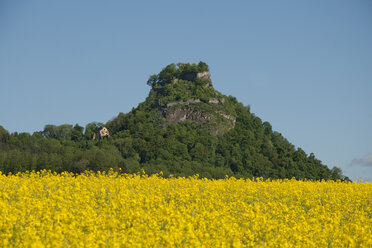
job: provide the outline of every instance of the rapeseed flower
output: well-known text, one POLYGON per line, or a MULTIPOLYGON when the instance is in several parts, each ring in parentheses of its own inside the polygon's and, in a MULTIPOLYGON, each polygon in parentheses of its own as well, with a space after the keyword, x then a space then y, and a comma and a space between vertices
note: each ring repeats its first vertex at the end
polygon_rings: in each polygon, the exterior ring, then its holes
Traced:
POLYGON ((0 174, 0 247, 372 247, 372 183, 351 183, 328 181, 266 180, 260 178, 249 180, 230 178, 219 180, 200 179, 196 176, 188 178, 163 178, 156 175, 149 176, 142 174, 132 175, 109 172, 87 172, 77 175, 67 172, 59 174, 45 171, 20 173, 13 175, 0 174))

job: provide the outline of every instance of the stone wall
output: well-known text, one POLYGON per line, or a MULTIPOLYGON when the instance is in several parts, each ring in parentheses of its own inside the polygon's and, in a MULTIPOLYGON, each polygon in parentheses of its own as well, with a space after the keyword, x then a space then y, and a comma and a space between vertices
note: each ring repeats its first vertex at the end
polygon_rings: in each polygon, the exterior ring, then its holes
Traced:
POLYGON ((210 73, 208 72, 200 72, 196 74, 196 78, 199 79, 205 79, 210 80, 210 73))
MULTIPOLYGON (((167 108, 174 106, 178 104, 183 105, 189 105, 191 103, 199 103, 202 101, 199 99, 191 98, 185 101, 176 101, 168 103, 166 104, 167 108)), ((225 99, 221 98, 222 99, 216 98, 211 98, 207 101, 212 104, 224 103, 225 101, 225 99)))
POLYGON ((201 102, 200 99, 196 99, 192 98, 190 99, 189 99, 186 101, 177 101, 168 103, 166 106, 169 107, 179 104, 182 105, 189 105, 191 103, 199 103, 201 102))
POLYGON ((210 80, 210 73, 206 71, 206 72, 190 73, 185 75, 184 78, 186 80, 191 81, 195 81, 197 79, 201 79, 210 80))

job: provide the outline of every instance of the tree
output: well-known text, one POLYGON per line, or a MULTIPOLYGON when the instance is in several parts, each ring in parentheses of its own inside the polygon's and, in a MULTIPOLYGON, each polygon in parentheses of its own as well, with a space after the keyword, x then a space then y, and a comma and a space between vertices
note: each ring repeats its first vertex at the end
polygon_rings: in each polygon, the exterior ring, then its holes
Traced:
POLYGON ((47 125, 45 126, 43 132, 42 130, 42 135, 47 138, 53 138, 60 139, 65 138, 70 138, 71 133, 72 129, 72 125, 66 124, 64 124, 59 126, 51 125, 47 125))
POLYGON ((199 72, 209 71, 209 68, 207 64, 201 61, 198 63, 198 68, 199 72))
POLYGON ((43 132, 42 130, 42 135, 47 138, 57 138, 57 129, 55 125, 45 125, 43 132))
POLYGON ((335 180, 343 180, 344 178, 344 176, 343 176, 341 168, 334 166, 331 170, 332 179, 335 180))
POLYGON ((147 86, 148 85, 151 87, 153 87, 155 83, 156 84, 158 81, 158 77, 155 73, 154 75, 151 75, 148 80, 147 82, 147 86))
POLYGON ((0 142, 7 142, 9 140, 10 136, 8 131, 0 125, 0 142))
POLYGON ((99 127, 100 127, 102 126, 95 122, 93 122, 88 124, 87 124, 85 128, 85 135, 84 133, 85 139, 91 140, 92 138, 93 140, 93 136, 96 131, 99 127))
POLYGON ((77 123, 71 131, 71 140, 76 141, 78 141, 82 139, 83 137, 83 133, 84 129, 83 127, 78 125, 77 123))

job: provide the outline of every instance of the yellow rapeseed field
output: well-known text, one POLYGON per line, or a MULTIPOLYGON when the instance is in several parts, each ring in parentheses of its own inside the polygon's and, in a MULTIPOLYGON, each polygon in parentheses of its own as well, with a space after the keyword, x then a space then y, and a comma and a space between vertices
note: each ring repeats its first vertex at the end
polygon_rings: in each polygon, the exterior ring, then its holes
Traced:
POLYGON ((194 178, 172 178, 166 179, 156 176, 118 174, 113 172, 105 173, 87 172, 78 176, 67 172, 59 174, 43 171, 9 175, 0 174, 0 247, 7 247, 372 247, 372 209, 371 205, 372 183, 317 182, 290 180, 248 180, 229 178, 222 180, 211 180, 194 178))

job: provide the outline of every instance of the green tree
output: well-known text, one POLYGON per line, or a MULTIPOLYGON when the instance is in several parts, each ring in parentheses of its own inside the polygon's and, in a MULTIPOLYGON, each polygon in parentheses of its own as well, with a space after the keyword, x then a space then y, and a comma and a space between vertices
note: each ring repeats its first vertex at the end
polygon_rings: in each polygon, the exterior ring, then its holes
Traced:
POLYGON ((104 125, 101 123, 93 122, 88 124, 87 124, 85 128, 85 132, 84 135, 85 139, 89 140, 93 139, 93 136, 94 134, 97 130, 98 129, 104 125))
POLYGON ((84 129, 83 127, 78 125, 79 124, 76 124, 71 131, 71 140, 76 141, 80 141, 83 137, 83 133, 84 129))
POLYGON ((338 167, 334 166, 331 170, 332 179, 335 180, 340 180, 344 179, 344 177, 342 173, 342 170, 338 167))
POLYGON ((0 125, 0 142, 4 142, 4 143, 9 141, 10 136, 8 131, 0 125))

